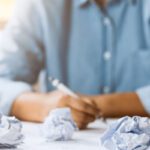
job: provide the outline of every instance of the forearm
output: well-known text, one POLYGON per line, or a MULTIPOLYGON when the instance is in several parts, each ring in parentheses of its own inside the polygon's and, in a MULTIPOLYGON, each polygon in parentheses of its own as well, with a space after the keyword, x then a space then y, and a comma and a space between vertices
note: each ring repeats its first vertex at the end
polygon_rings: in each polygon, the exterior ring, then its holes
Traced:
POLYGON ((54 91, 52 92, 43 94, 41 93, 36 93, 30 92, 21 94, 14 102, 12 108, 11 115, 13 115, 17 117, 18 119, 26 121, 37 122, 43 122, 48 115, 51 110, 56 108, 69 107, 71 110, 72 115, 79 128, 85 128, 90 122, 94 121, 99 111, 96 107, 93 106, 93 104, 88 104, 90 103, 85 102, 81 99, 76 100, 75 98, 71 97, 60 91, 54 91))
POLYGON ((43 117, 44 119, 48 113, 49 110, 53 108, 52 105, 53 106, 51 102, 51 106, 48 100, 47 102, 46 98, 46 96, 45 94, 37 93, 29 92, 31 93, 25 93, 19 96, 18 97, 14 102, 12 106, 11 115, 16 116, 18 119, 26 121, 37 122, 41 122, 43 121, 43 117))
POLYGON ((139 98, 136 94, 137 93, 116 93, 118 94, 113 94, 100 96, 96 96, 94 97, 94 101, 98 107, 102 112, 105 118, 106 117, 120 117, 128 115, 131 116, 137 115, 142 116, 148 116, 148 115, 143 106, 139 98))

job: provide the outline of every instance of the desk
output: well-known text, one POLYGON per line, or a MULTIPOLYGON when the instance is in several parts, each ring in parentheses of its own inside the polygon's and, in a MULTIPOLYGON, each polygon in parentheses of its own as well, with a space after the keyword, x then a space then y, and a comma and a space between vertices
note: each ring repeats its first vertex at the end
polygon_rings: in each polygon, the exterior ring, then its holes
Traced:
POLYGON ((105 149, 100 146, 100 137, 104 131, 105 131, 108 126, 108 124, 112 123, 113 120, 108 120, 107 123, 105 123, 99 120, 97 120, 97 121, 89 125, 89 126, 87 130, 79 131, 75 133, 72 140, 71 141, 59 142, 46 142, 46 140, 41 137, 41 124, 27 123, 24 122, 23 125, 23 134, 25 135, 24 144, 23 144, 17 149, 20 150, 103 150, 105 149))

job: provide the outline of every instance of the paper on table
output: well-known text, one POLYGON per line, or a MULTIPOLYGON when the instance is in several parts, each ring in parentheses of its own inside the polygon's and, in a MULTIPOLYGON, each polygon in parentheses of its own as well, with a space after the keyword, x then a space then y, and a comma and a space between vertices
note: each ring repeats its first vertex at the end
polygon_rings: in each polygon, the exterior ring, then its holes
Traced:
POLYGON ((125 117, 120 119, 116 122, 111 125, 110 127, 104 134, 101 138, 101 142, 104 147, 110 150, 145 150, 149 148, 150 148, 150 119, 145 117, 140 117, 136 116, 134 117, 125 117))
POLYGON ((14 117, 10 117, 4 116, 0 113, 0 149, 9 148, 15 148, 20 144, 21 144, 23 140, 23 136, 21 132, 22 126, 21 122, 14 117))
POLYGON ((70 109, 68 108, 58 108, 60 109, 56 109, 52 111, 51 112, 49 115, 46 119, 43 125, 43 128, 42 128, 44 136, 46 137, 48 141, 63 141, 70 140, 72 137, 75 130, 79 130, 78 129, 75 123, 72 118, 70 109))

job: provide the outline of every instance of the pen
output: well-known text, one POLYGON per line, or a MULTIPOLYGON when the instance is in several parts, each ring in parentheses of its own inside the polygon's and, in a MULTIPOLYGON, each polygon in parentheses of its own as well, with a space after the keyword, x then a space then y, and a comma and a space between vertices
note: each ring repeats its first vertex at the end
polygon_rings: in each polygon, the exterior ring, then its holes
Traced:
MULTIPOLYGON (((58 80, 58 79, 51 77, 48 78, 48 79, 53 86, 59 90, 75 98, 75 99, 79 99, 79 96, 76 94, 65 85, 58 80)), ((97 116, 98 119, 101 115, 101 118, 105 121, 104 117, 103 119, 103 114, 102 114, 99 116, 97 116)))
POLYGON ((76 94, 65 85, 59 81, 59 80, 52 77, 50 77, 48 78, 50 82, 54 87, 63 92, 77 99, 79 98, 77 94, 76 94))

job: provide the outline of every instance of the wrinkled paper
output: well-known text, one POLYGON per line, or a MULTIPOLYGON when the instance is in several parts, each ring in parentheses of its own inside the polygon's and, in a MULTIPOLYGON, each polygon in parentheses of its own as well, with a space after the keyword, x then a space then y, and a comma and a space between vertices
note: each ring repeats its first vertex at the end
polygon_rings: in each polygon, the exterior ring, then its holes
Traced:
POLYGON ((101 138, 101 144, 106 148, 109 150, 146 150, 150 148, 150 119, 145 117, 137 117, 139 116, 132 117, 128 117, 128 116, 120 119, 111 125, 110 126, 109 128, 104 134, 101 138))
POLYGON ((0 114, 0 149, 13 148, 15 148, 22 143, 23 140, 23 136, 21 132, 22 126, 21 122, 14 117, 11 117, 3 116, 1 112, 0 114))
POLYGON ((43 131, 44 137, 46 137, 48 141, 62 141, 71 140, 72 137, 74 132, 78 129, 75 123, 72 118, 70 109, 68 108, 59 108, 50 112, 49 116, 46 119, 43 125, 43 131))

